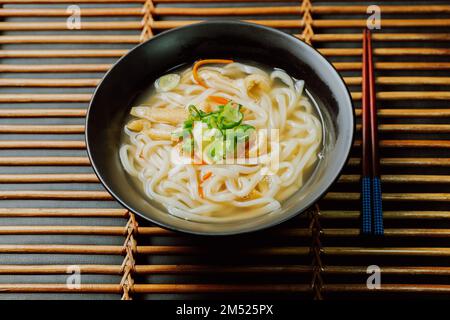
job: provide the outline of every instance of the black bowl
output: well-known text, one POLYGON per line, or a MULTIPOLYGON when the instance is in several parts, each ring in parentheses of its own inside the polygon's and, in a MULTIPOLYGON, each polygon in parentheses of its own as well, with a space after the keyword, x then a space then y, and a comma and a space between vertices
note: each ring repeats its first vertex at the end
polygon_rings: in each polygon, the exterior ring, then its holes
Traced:
POLYGON ((195 24, 162 33, 135 48, 119 60, 105 76, 96 90, 89 107, 86 122, 86 138, 88 154, 94 169, 100 180, 106 188, 121 204, 134 213, 159 225, 170 229, 194 234, 217 235, 235 234, 258 230, 275 225, 305 211, 321 197, 338 177, 346 162, 353 142, 354 126, 354 112, 349 92, 339 74, 325 58, 310 46, 290 35, 274 29, 253 24, 234 21, 215 21, 195 24), (121 165, 118 153, 124 122, 136 97, 159 77, 170 69, 183 64, 190 64, 200 58, 232 58, 236 60, 250 61, 284 69, 293 77, 305 80, 305 86, 317 103, 324 122, 325 133, 322 153, 323 157, 317 165, 314 173, 304 187, 283 203, 280 210, 246 222, 219 224, 211 224, 188 221, 170 215, 158 204, 148 199, 130 178, 121 165))

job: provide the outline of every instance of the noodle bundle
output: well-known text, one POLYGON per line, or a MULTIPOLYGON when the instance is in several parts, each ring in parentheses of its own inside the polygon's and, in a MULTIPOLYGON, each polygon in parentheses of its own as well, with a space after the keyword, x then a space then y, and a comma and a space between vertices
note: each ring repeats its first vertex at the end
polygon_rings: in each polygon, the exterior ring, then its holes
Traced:
POLYGON ((249 219, 275 211, 281 207, 281 203, 304 185, 308 173, 317 161, 322 139, 322 124, 316 115, 312 104, 304 91, 304 82, 293 78, 281 69, 266 70, 246 64, 223 60, 200 60, 204 62, 175 73, 165 75, 156 81, 151 96, 142 104, 131 109, 132 118, 124 127, 124 140, 119 152, 123 167, 131 176, 136 177, 148 197, 164 205, 170 214, 187 220, 211 223, 221 223, 249 219), (188 132, 195 134, 197 119, 203 134, 209 132, 211 137, 203 138, 199 154, 191 149, 198 147, 195 138, 180 134, 188 132), (228 134, 233 130, 244 134, 241 140, 247 149, 239 153, 236 146, 228 144, 228 134))

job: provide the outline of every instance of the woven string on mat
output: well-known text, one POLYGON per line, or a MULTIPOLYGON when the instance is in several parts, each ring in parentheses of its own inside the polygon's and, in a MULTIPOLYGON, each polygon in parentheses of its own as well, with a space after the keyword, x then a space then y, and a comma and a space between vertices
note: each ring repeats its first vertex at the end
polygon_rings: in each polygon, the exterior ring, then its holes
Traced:
POLYGON ((124 260, 121 266, 121 270, 122 278, 120 284, 123 293, 122 296, 122 300, 130 300, 132 299, 131 295, 134 283, 133 275, 135 270, 135 261, 134 256, 137 251, 137 243, 135 237, 137 234, 138 228, 138 224, 133 213, 129 212, 129 219, 125 228, 127 235, 123 246, 125 254, 124 260))

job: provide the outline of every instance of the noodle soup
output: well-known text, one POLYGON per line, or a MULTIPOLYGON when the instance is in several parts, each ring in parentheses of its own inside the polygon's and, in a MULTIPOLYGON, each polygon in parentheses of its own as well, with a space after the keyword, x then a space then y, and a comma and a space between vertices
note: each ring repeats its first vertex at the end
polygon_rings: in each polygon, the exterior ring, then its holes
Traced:
POLYGON ((304 186, 316 163, 322 146, 323 126, 314 103, 304 88, 304 82, 293 78, 283 70, 225 60, 198 60, 194 65, 177 69, 161 77, 138 99, 124 125, 120 157, 123 167, 137 182, 149 199, 155 200, 164 206, 170 214, 187 220, 203 222, 227 222, 256 217, 279 209, 283 201, 304 186))

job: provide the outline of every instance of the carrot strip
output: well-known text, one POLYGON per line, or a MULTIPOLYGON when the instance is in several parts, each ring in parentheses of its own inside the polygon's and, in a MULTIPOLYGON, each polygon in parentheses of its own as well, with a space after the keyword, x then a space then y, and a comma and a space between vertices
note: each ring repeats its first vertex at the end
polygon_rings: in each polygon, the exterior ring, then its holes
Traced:
POLYGON ((226 64, 235 62, 233 60, 221 59, 205 59, 203 60, 199 60, 194 64, 192 72, 193 72, 193 76, 196 82, 200 85, 206 88, 207 87, 199 77, 198 72, 197 72, 199 67, 205 64, 217 63, 221 63, 226 64))
POLYGON ((208 179, 212 176, 212 172, 207 172, 203 177, 201 180, 201 184, 202 183, 208 179))
POLYGON ((230 101, 227 99, 222 97, 216 96, 210 95, 212 96, 209 96, 210 99, 215 102, 219 104, 226 104, 230 101))
POLYGON ((204 198, 203 188, 200 186, 198 188, 198 192, 201 198, 204 198))

